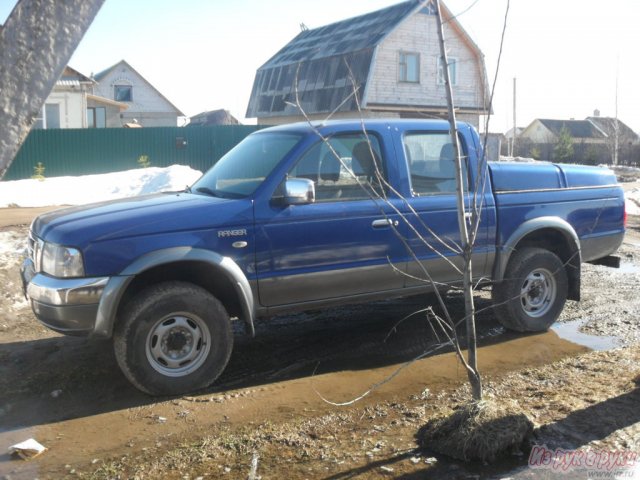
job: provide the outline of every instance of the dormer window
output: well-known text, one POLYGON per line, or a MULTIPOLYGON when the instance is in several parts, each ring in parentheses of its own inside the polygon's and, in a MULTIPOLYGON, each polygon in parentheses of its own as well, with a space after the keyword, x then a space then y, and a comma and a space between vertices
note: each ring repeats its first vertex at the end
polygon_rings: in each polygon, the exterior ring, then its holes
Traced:
POLYGON ((132 102, 132 85, 114 85, 114 100, 121 102, 132 102))

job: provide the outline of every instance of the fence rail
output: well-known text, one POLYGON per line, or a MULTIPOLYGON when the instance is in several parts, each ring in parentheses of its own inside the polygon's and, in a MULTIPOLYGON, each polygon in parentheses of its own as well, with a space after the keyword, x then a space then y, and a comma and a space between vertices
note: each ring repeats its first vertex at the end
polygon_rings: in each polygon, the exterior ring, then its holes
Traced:
POLYGON ((151 166, 164 167, 174 164, 187 165, 195 169, 205 171, 234 146, 249 134, 261 128, 260 126, 226 125, 224 126, 166 127, 131 129, 120 128, 98 129, 68 129, 32 130, 6 174, 3 180, 13 180, 29 178, 34 174, 34 167, 40 162, 44 167, 44 177, 96 174, 138 168, 138 159, 142 156, 147 156, 151 166))

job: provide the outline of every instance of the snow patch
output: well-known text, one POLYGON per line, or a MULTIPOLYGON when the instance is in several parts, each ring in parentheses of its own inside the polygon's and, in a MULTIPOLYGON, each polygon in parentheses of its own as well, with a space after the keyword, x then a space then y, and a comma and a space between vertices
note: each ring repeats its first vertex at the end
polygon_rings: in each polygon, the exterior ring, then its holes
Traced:
POLYGON ((24 256, 24 253, 27 247, 27 240, 23 234, 13 231, 2 231, 0 234, 0 265, 5 265, 18 259, 24 256))
POLYGON ((76 205, 160 192, 182 190, 188 185, 192 185, 203 173, 186 166, 174 165, 166 168, 152 167, 97 175, 57 177, 47 178, 43 180, 32 179, 0 182, 0 207, 16 206, 25 207, 34 207, 56 205, 76 205))
POLYGON ((626 207, 626 211, 628 215, 640 215, 640 188, 636 188, 632 190, 625 193, 626 207))

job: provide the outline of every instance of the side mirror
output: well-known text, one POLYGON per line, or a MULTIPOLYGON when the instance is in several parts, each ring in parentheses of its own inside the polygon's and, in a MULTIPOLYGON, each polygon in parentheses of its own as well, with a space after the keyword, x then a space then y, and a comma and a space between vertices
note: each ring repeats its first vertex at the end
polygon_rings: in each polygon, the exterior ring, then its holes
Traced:
POLYGON ((295 178, 291 179, 287 179, 285 183, 284 202, 288 205, 301 205, 313 203, 315 202, 315 189, 314 182, 311 180, 303 178, 295 178))

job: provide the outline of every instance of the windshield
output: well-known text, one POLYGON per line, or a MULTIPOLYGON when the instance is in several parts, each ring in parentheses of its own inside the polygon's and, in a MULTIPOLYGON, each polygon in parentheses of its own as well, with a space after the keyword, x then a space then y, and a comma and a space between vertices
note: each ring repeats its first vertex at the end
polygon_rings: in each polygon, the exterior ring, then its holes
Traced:
POLYGON ((243 198, 253 193, 275 167, 291 150, 298 142, 302 135, 291 133, 273 132, 271 133, 259 133, 248 136, 225 155, 194 184, 191 189, 193 192, 226 198, 243 198))

